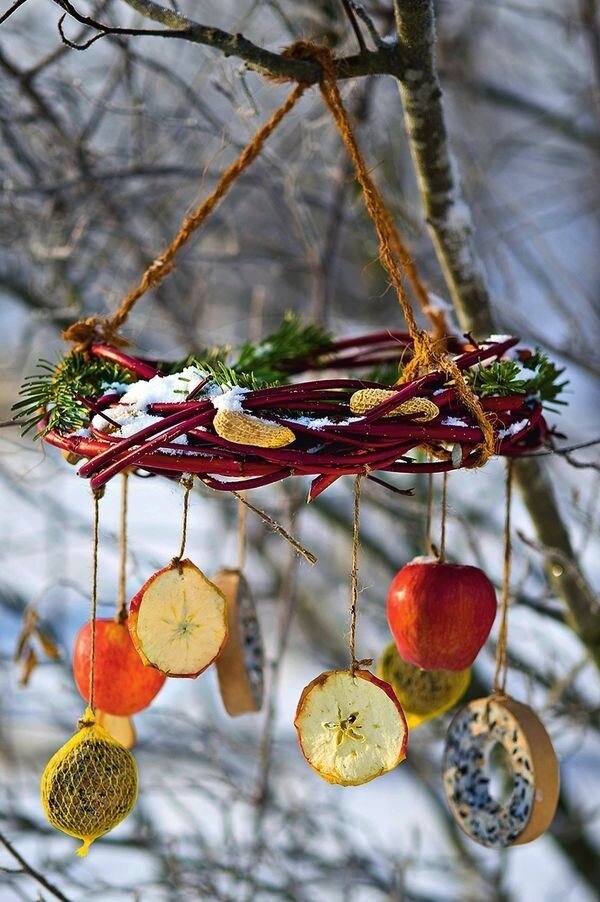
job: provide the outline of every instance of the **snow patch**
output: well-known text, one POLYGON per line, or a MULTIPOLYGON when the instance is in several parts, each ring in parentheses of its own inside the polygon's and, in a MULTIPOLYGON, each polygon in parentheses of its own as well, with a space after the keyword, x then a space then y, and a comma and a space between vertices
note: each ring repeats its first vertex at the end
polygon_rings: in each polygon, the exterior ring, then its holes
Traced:
POLYGON ((516 422, 512 424, 508 427, 504 429, 498 431, 498 436, 502 439, 514 436, 525 429, 529 423, 529 419, 525 419, 516 422))
POLYGON ((217 410, 223 410, 240 413, 243 412, 243 406, 242 404, 244 396, 250 393, 250 389, 234 386, 234 387, 220 394, 213 394, 210 400, 217 410))

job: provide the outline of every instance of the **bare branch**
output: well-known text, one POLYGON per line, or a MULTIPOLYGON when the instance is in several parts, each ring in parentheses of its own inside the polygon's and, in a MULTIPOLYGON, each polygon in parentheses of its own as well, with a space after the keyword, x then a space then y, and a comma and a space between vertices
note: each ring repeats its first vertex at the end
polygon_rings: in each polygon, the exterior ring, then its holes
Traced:
MULTIPOLYGON (((314 84, 321 80, 321 69, 319 65, 307 60, 298 60, 266 50, 251 42, 241 34, 231 34, 220 29, 198 23, 173 10, 161 6, 151 0, 124 0, 128 5, 147 18, 165 25, 165 29, 139 29, 108 26, 82 14, 67 0, 54 0, 54 2, 79 22, 96 30, 98 34, 82 44, 69 41, 64 35, 61 18, 59 25, 61 36, 73 49, 84 50, 101 37, 120 36, 147 36, 180 39, 209 46, 219 51, 226 57, 235 57, 241 59, 252 69, 272 78, 314 84)), ((357 54, 336 60, 336 69, 340 80, 370 74, 400 73, 400 62, 396 47, 383 45, 372 51, 364 48, 357 54)))
POLYGON ((27 862, 4 835, 0 832, 0 842, 14 859, 19 863, 23 872, 28 874, 56 898, 64 902, 70 902, 69 898, 63 894, 60 890, 49 881, 38 871, 27 862))

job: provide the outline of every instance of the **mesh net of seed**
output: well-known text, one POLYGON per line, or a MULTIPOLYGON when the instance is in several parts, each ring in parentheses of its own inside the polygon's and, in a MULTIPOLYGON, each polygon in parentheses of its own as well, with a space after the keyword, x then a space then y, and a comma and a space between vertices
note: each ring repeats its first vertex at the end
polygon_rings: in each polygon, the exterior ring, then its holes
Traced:
POLYGON ((117 826, 132 810, 136 802, 138 789, 137 768, 132 754, 97 723, 92 711, 89 707, 79 725, 79 729, 70 740, 57 751, 47 764, 41 779, 41 800, 46 815, 52 826, 82 841, 82 846, 76 851, 79 856, 87 855, 91 843, 117 826))

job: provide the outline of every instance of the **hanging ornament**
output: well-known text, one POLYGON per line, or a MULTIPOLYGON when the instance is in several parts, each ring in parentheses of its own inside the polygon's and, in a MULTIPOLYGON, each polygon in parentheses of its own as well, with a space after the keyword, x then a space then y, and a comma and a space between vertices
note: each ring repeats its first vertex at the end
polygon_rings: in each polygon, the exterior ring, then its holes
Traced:
POLYGON ((151 576, 130 602, 128 624, 132 641, 142 662, 171 677, 196 678, 213 663, 225 646, 228 634, 226 601, 221 591, 189 559, 183 559, 186 544, 189 497, 193 483, 191 479, 185 479, 184 487, 182 534, 180 552, 168 565, 151 576))
POLYGON ((487 847, 497 848, 530 842, 546 831, 553 819, 559 795, 559 767, 551 741, 540 720, 531 708, 510 698, 489 696, 472 702, 460 710, 452 722, 447 735, 443 764, 443 783, 451 812, 462 830, 472 839, 487 847), (494 797, 490 755, 498 744, 504 750, 510 774, 511 789, 505 801, 499 801, 494 797))
MULTIPOLYGON (((128 473, 122 474, 119 587, 115 618, 95 618, 95 648, 96 670, 94 684, 96 705, 107 715, 127 717, 144 709, 151 703, 165 682, 165 676, 152 668, 144 666, 133 644, 126 624, 127 616, 126 591, 127 529, 128 473)), ((89 621, 79 631, 76 637, 73 650, 73 672, 76 685, 86 702, 90 702, 91 636, 92 625, 89 621)), ((113 731, 107 728, 114 735, 113 731)))
POLYGON ((401 658, 394 642, 387 646, 379 660, 376 675, 391 686, 404 711, 409 729, 413 729, 422 724, 439 716, 454 707, 466 692, 471 679, 470 667, 460 671, 434 670, 425 670, 408 663, 401 658))
POLYGON ((136 764, 130 752, 97 723, 92 710, 88 708, 74 736, 52 756, 43 773, 41 783, 41 799, 45 814, 52 826, 82 841, 82 846, 76 851, 79 856, 86 856, 92 842, 116 827, 134 808, 138 793, 136 764))
POLYGON ((131 750, 134 746, 137 738, 136 730, 132 718, 124 716, 113 715, 96 708, 96 722, 124 747, 131 750))
POLYGON ((349 786, 363 784, 393 769, 405 759, 408 729, 403 710, 391 687, 366 670, 358 669, 353 672, 346 670, 331 671, 322 674, 306 686, 301 695, 294 721, 301 749, 308 763, 322 777, 329 782, 349 786))
POLYGON ((551 824, 557 807, 560 783, 559 768, 556 754, 546 730, 534 711, 506 694, 508 663, 507 643, 508 631, 508 603, 510 590, 512 466, 507 462, 504 543, 504 566, 501 621, 498 639, 493 691, 491 696, 470 702, 458 712, 451 724, 446 739, 443 764, 443 782, 450 809, 461 829, 471 838, 487 847, 498 848, 527 843, 541 836, 551 824), (493 787, 493 757, 498 746, 501 750, 507 765, 510 787, 505 801, 496 798, 493 787))
MULTIPOLYGON (((164 684, 165 676, 153 668, 144 666, 133 643, 126 623, 121 623, 110 618, 100 618, 95 621, 96 668, 95 689, 95 702, 100 709, 111 715, 128 716, 138 712, 149 706, 164 684)), ((78 632, 73 649, 73 674, 79 691, 84 699, 89 703, 89 683, 91 640, 91 623, 87 622, 78 632)))
POLYGON ((256 608, 248 583, 239 569, 222 569, 211 579, 227 600, 228 630, 228 640, 222 652, 216 660, 216 668, 221 698, 228 714, 234 716, 258 711, 262 708, 264 686, 263 667, 264 652, 256 608))
POLYGON ((171 677, 196 678, 218 657, 227 640, 227 620, 226 601, 222 593, 190 560, 185 559, 168 565, 153 575, 131 600, 128 624, 133 643, 142 661, 171 677))
POLYGON ((94 840, 108 832, 125 818, 132 810, 137 799, 138 783, 136 762, 130 752, 97 722, 95 712, 96 667, 99 663, 96 656, 96 628, 100 492, 93 493, 94 501, 93 540, 89 682, 89 704, 74 736, 52 756, 43 772, 40 785, 42 806, 50 824, 60 830, 83 841, 77 852, 78 856, 85 856, 94 840))
POLYGON ((305 687, 299 701, 294 722, 302 752, 312 768, 327 781, 347 786, 365 783, 396 767, 406 756, 408 729, 404 712, 391 687, 361 667, 372 662, 357 660, 355 651, 358 610, 358 575, 359 523, 361 476, 355 478, 354 501, 349 648, 350 666, 348 670, 337 670, 323 673, 305 687))
POLYGON ((497 603, 494 587, 482 570, 473 566, 459 565, 427 558, 415 558, 397 573, 389 589, 387 600, 388 623, 402 659, 425 670, 439 670, 460 671, 471 665, 488 637, 495 617, 497 603))

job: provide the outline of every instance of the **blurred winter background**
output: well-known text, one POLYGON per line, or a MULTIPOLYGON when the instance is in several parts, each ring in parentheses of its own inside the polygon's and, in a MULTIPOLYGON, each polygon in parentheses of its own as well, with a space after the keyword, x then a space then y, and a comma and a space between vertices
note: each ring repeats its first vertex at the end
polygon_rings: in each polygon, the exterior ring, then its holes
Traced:
MULTIPOLYGON (((171 681, 148 711, 136 717, 141 793, 135 813, 81 861, 72 854, 76 843, 47 826, 38 799, 38 778, 47 759, 70 734, 83 709, 68 664, 74 633, 88 617, 91 515, 89 488, 59 455, 7 428, 1 431, 0 594, 0 831, 70 899, 210 900, 560 900, 596 900, 600 883, 600 689, 597 671, 565 622, 564 606, 549 590, 533 528, 517 500, 516 525, 535 547, 516 541, 510 626, 510 692, 539 710, 560 755, 563 782, 559 811, 549 834, 530 845, 503 852, 483 850, 462 837, 448 816, 441 789, 440 760, 447 716, 412 733, 408 759, 398 770, 364 787, 347 789, 325 784, 303 763, 291 721, 300 691, 319 671, 344 664, 349 586, 351 482, 337 484, 306 509, 304 481, 256 492, 252 497, 319 555, 312 569, 250 513, 247 574, 257 599, 270 662, 267 710, 232 721, 224 714, 212 671, 197 681, 171 681), (32 605, 63 652, 60 662, 43 659, 24 689, 11 658, 25 609, 32 605)), ((56 26, 61 11, 48 0, 29 0, 0 29, 1 233, 0 272, 1 418, 8 421, 20 382, 41 357, 54 359, 63 349, 59 331, 83 313, 112 311, 133 281, 287 91, 196 44, 152 38, 105 38, 83 52, 62 45, 56 26)), ((438 56, 452 146, 477 227, 476 244, 485 264, 501 330, 539 344, 569 368, 568 408, 550 417, 571 444, 597 438, 600 362, 598 221, 600 32, 594 0, 444 0, 438 3, 438 56)), ((274 331, 285 309, 326 323, 338 336, 403 324, 377 263, 375 240, 338 140, 316 92, 310 92, 190 247, 165 285, 138 305, 128 331, 140 353, 174 359, 201 345, 236 343, 274 331)), ((448 295, 421 217, 396 86, 390 77, 345 83, 344 98, 360 119, 360 142, 430 289, 442 299, 448 295)), ((407 477, 397 483, 415 488, 414 498, 402 498, 365 483, 362 528, 359 657, 377 656, 388 639, 384 603, 391 575, 422 548, 426 484, 407 477)), ((338 1, 187 0, 182 11, 276 50, 300 36, 324 38, 338 51, 354 52, 353 37, 338 1)), ((498 585, 501 576, 503 467, 495 460, 481 472, 458 472, 449 478, 449 554, 454 560, 481 565, 498 585)), ((181 490, 159 479, 130 481, 130 593, 174 554, 179 536, 181 490)), ((600 480, 597 466, 575 467, 562 457, 548 464, 582 567, 596 584, 600 575, 598 528, 600 480)), ((208 573, 237 560, 235 500, 198 490, 193 494, 188 550, 193 560, 208 573)), ((100 570, 101 614, 111 616, 117 589, 119 485, 112 486, 102 506, 100 570)), ((0 846, 0 900, 51 898, 0 846)), ((101 0, 80 9, 113 23, 142 25, 142 19, 120 0, 101 0)), ((489 691, 496 631, 475 666, 473 697, 489 691)), ((389 0, 367 0, 366 7, 383 36, 393 27, 389 0)), ((76 42, 90 34, 69 18, 64 31, 76 42)), ((573 454, 577 464, 598 461, 593 448, 573 454)))

